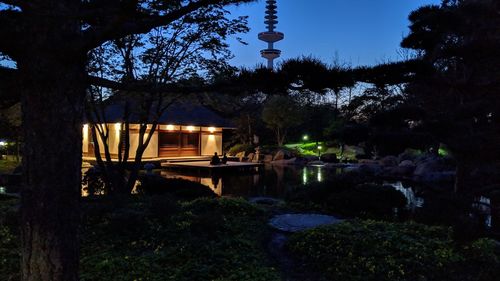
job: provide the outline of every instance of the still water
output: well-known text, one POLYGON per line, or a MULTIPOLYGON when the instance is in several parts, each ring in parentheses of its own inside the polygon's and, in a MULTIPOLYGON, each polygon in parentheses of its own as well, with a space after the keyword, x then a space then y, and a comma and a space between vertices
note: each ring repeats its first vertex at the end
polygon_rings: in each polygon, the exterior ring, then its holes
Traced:
MULTIPOLYGON (((221 196, 250 197, 258 197, 262 196, 269 197, 282 198, 295 189, 309 184, 327 181, 331 181, 336 175, 343 173, 343 169, 325 166, 318 166, 266 165, 261 171, 253 173, 233 173, 216 176, 211 176, 207 174, 194 173, 166 170, 158 171, 162 176, 168 178, 182 178, 203 184, 210 187, 217 194, 221 196)), ((424 200, 416 196, 413 189, 400 182, 384 182, 384 184, 391 185, 403 193, 408 200, 408 207, 412 209, 422 206, 424 200)))

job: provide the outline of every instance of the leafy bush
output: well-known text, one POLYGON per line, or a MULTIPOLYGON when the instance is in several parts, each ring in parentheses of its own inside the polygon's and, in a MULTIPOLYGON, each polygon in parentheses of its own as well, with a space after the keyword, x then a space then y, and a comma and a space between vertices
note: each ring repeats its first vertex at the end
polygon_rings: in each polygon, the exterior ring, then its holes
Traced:
POLYGON ((261 211, 243 200, 204 198, 180 204, 176 213, 150 216, 148 211, 155 203, 150 200, 141 200, 129 206, 129 213, 141 218, 144 222, 117 235, 115 231, 115 211, 101 216, 90 224, 84 224, 80 277, 82 281, 89 280, 169 280, 183 281, 200 280, 279 280, 279 274, 270 264, 265 252, 263 241, 267 231, 265 214, 261 211), (146 212, 140 216, 141 210, 146 212))
POLYGON ((249 144, 237 144, 235 145, 229 149, 228 154, 231 155, 235 155, 241 152, 245 152, 245 154, 251 153, 255 152, 255 149, 253 145, 249 144))
POLYGON ((85 193, 89 196, 102 195, 105 193, 105 184, 103 180, 102 179, 101 171, 96 167, 91 167, 84 173, 82 181, 82 188, 85 193))
POLYGON ((355 221, 342 223, 338 225, 320 228, 293 235, 287 245, 290 251, 310 270, 319 272, 317 280, 368 281, 415 281, 419 280, 438 281, 459 281, 471 280, 494 281, 500 271, 498 256, 494 252, 494 242, 486 239, 479 240, 465 247, 458 247, 453 243, 451 230, 443 227, 432 227, 414 223, 407 223, 401 224, 370 221, 355 221))
POLYGON ((14 200, 6 200, 0 201, 0 280, 19 280, 20 264, 20 246, 17 226, 12 226, 7 223, 8 219, 9 213, 13 206, 17 204, 18 200, 14 200))
POLYGON ((187 180, 177 178, 169 179, 156 175, 145 175, 140 177, 140 183, 137 189, 140 193, 143 193, 151 195, 165 194, 169 194, 179 199, 187 200, 191 200, 202 197, 208 197, 213 198, 217 196, 210 188, 206 186, 199 183, 194 182, 187 180))

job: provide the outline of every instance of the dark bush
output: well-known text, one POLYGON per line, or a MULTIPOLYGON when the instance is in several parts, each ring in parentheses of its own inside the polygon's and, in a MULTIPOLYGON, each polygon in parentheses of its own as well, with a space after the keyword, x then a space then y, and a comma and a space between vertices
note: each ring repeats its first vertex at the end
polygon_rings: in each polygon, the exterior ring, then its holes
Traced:
POLYGON ((180 205, 176 202, 175 198, 168 194, 164 195, 155 195, 150 198, 150 211, 152 215, 158 218, 163 218, 168 217, 179 212, 180 210, 180 205))
POLYGON ((105 192, 105 184, 103 180, 102 179, 102 175, 100 169, 97 167, 90 167, 84 174, 82 181, 82 188, 85 193, 89 196, 103 195, 105 192))
POLYGON ((336 212, 341 214, 353 216, 370 217, 386 216, 393 214, 395 208, 402 208, 406 206, 407 201, 404 195, 393 187, 375 184, 362 184, 348 190, 329 196, 326 203, 336 212))
POLYGON ((432 227, 414 223, 407 223, 401 224, 370 221, 352 221, 333 226, 320 228, 296 234, 292 236, 288 243, 289 250, 311 271, 318 272, 319 280, 366 281, 417 281, 421 280, 434 281, 462 281, 471 280, 492 281, 496 280, 500 271, 499 257, 494 253, 495 241, 485 239, 479 240, 465 246, 458 246, 453 242, 451 229, 442 227, 432 227))
POLYGON ((168 194, 182 200, 191 200, 202 197, 206 197, 213 198, 218 196, 208 187, 199 183, 177 178, 168 179, 157 175, 145 175, 140 178, 140 184, 137 189, 141 193, 152 195, 157 195, 168 194))
POLYGON ((464 196, 461 196, 453 192, 448 193, 442 192, 444 193, 431 193, 425 196, 423 206, 415 211, 414 218, 416 221, 427 224, 452 226, 454 230, 455 238, 460 241, 471 241, 480 237, 485 231, 485 225, 480 216, 475 215, 471 199, 464 196))

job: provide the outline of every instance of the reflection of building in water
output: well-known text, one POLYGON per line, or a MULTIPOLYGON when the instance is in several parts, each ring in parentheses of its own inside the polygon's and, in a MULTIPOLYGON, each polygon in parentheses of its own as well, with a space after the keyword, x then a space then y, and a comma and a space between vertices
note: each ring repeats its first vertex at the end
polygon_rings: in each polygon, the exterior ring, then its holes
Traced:
POLYGON ((163 170, 161 172, 161 176, 167 178, 175 178, 187 180, 205 185, 212 189, 218 196, 222 196, 222 180, 218 177, 205 177, 186 175, 182 175, 163 170))

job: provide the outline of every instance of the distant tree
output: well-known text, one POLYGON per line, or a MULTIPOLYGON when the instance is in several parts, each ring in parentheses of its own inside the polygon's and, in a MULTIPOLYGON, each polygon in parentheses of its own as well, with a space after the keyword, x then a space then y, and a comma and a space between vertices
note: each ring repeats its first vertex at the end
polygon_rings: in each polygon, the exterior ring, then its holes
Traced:
POLYGON ((122 81, 127 84, 141 84, 149 86, 138 92, 123 90, 113 92, 109 98, 105 96, 102 89, 94 87, 90 89, 89 98, 90 121, 95 143, 102 143, 102 150, 96 146, 95 157, 105 180, 107 192, 129 194, 135 185, 142 163, 142 158, 158 126, 158 120, 168 107, 180 99, 188 100, 190 93, 180 93, 160 90, 173 83, 194 86, 199 86, 213 74, 229 67, 227 63, 231 56, 226 40, 229 36, 248 31, 245 17, 227 19, 228 12, 221 7, 217 6, 194 12, 173 23, 167 27, 159 27, 144 35, 133 35, 113 41, 94 51, 90 69, 92 74, 122 81), (106 121, 106 109, 109 105, 121 107, 122 114, 120 139, 117 143, 117 157, 112 160, 109 144, 109 132, 113 131, 106 121), (130 147, 130 116, 135 116, 134 124, 138 125, 138 139, 136 147, 130 147), (129 149, 136 151, 131 162, 129 149))
POLYGON ((300 125, 302 121, 302 113, 300 108, 292 99, 282 96, 272 96, 265 104, 263 109, 262 116, 263 120, 269 128, 273 130, 275 134, 276 140, 278 146, 283 146, 285 142, 286 137, 290 128, 300 125))
POLYGON ((0 0, 0 53, 9 56, 16 64, 17 80, 22 101, 24 137, 25 145, 23 161, 24 186, 22 192, 21 208, 22 280, 78 280, 78 265, 79 259, 77 234, 81 180, 82 129, 86 91, 90 80, 87 74, 88 52, 106 42, 123 38, 128 35, 146 33, 159 26, 166 26, 195 11, 209 7, 248 2, 252 0, 176 0, 172 1, 150 0, 127 1, 117 0, 30 0, 0 0))
POLYGON ((455 1, 443 1, 441 6, 425 6, 413 12, 409 17, 411 33, 401 42, 403 47, 416 50, 424 67, 418 74, 415 81, 408 87, 410 102, 423 108, 426 115, 425 123, 438 140, 446 145, 452 152, 457 162, 455 188, 457 192, 466 192, 473 191, 473 187, 479 184, 472 179, 472 171, 482 163, 498 162, 500 158, 500 114, 500 100, 498 96, 500 89, 500 31, 500 5, 498 1, 490 0, 457 0, 455 1))

